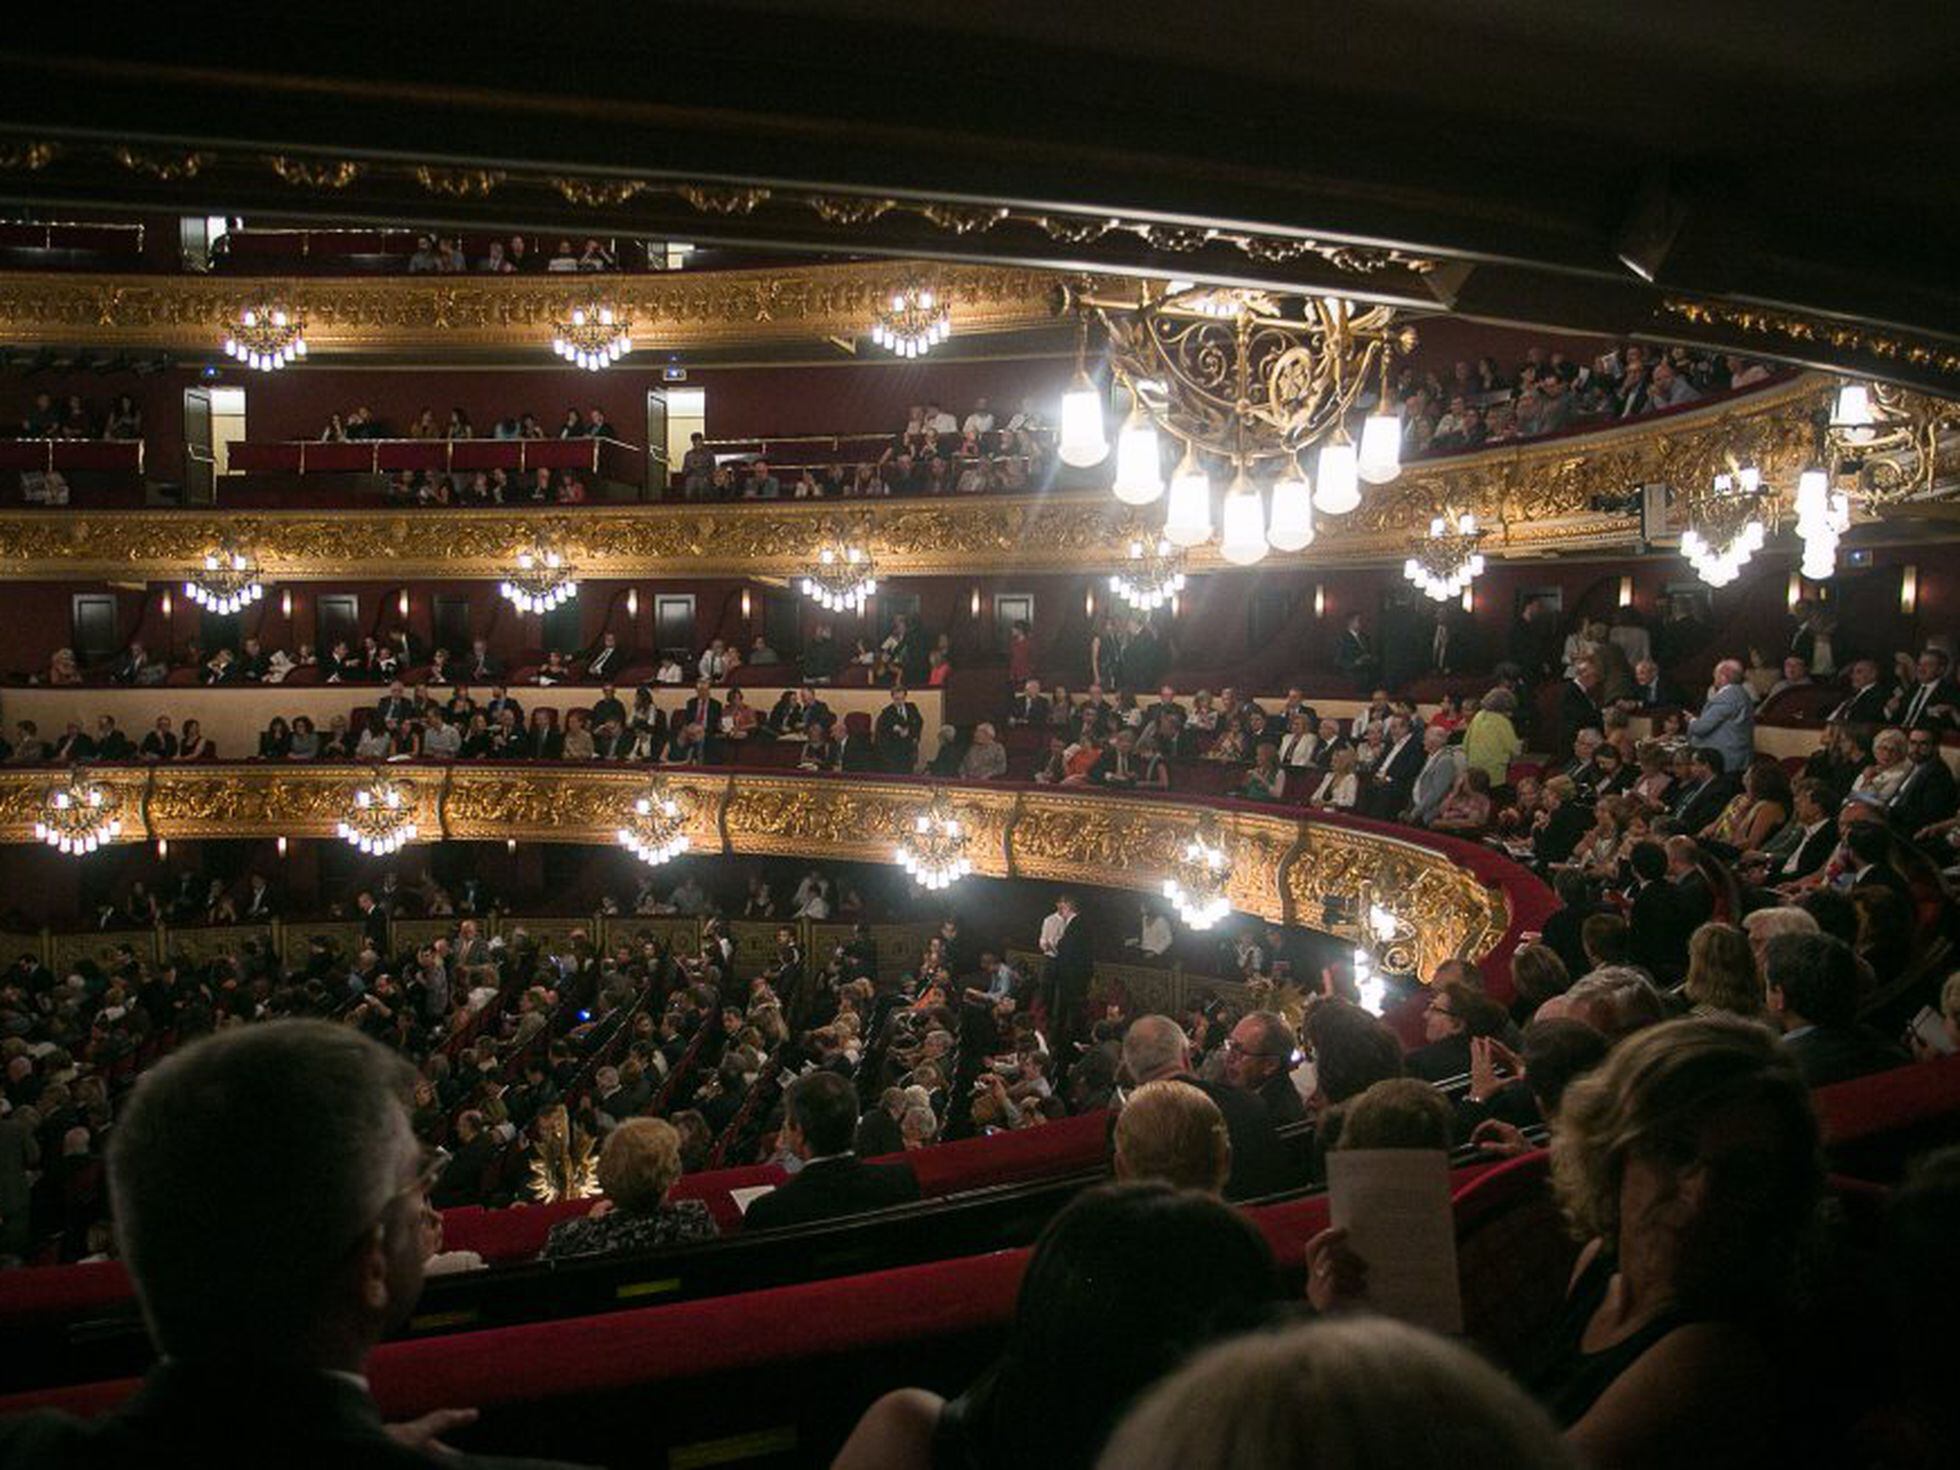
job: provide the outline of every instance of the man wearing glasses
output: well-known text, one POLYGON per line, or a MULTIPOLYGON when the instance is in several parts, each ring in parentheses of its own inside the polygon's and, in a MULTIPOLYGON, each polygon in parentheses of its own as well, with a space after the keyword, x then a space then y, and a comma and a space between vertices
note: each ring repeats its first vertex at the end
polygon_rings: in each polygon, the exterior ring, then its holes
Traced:
POLYGON ((1290 1075, 1296 1042, 1291 1026, 1277 1012, 1250 1012, 1236 1024, 1224 1045, 1224 1068, 1228 1080, 1234 1085, 1257 1096, 1264 1102, 1275 1126, 1301 1121, 1305 1118, 1304 1102, 1290 1075))
POLYGON ((410 1313, 422 1288, 425 1261, 439 1245, 440 1221, 428 1201, 435 1166, 416 1142, 403 1101, 414 1074, 401 1058, 348 1027, 296 1019, 251 1025, 190 1045, 143 1077, 109 1147, 109 1181, 118 1234, 159 1361, 131 1401, 92 1423, 43 1414, 0 1426, 0 1462, 63 1464, 412 1466, 438 1456, 453 1466, 538 1464, 455 1455, 436 1436, 472 1422, 474 1410, 442 1410, 407 1425, 384 1426, 363 1372, 371 1349, 410 1313))

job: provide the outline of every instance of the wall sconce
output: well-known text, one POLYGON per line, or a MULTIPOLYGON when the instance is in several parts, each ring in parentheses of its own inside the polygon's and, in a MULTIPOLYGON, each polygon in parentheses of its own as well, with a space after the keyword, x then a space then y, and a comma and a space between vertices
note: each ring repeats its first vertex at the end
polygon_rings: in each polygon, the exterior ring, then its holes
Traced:
POLYGON ((283 835, 276 838, 275 845, 277 856, 283 859, 288 855, 288 839, 283 835))
POLYGON ((1916 564, 1908 564, 1903 567, 1900 589, 1900 610, 1903 615, 1911 616, 1916 612, 1918 593, 1918 573, 1916 564))
POLYGON ((1634 578, 1629 575, 1623 575, 1619 580, 1618 600, 1617 605, 1623 608, 1632 606, 1634 602, 1634 578))
POLYGON ((174 605, 172 593, 169 588, 165 588, 161 594, 160 603, 160 609, 163 616, 167 619, 172 617, 174 605))
POLYGON ((156 856, 160 860, 167 859, 169 851, 169 843, 167 838, 158 838, 155 845, 156 856))
POLYGON ((1474 586, 1466 585, 1463 589, 1460 600, 1462 609, 1465 613, 1474 613, 1475 608, 1474 593, 1474 586))
POLYGON ((1317 619, 1324 618, 1326 607, 1324 584, 1315 583, 1312 601, 1314 614, 1317 619))
POLYGON ((1786 605, 1793 610, 1803 598, 1803 581, 1800 573, 1793 571, 1789 576, 1786 594, 1786 605))
POLYGON ((397 601, 398 613, 401 618, 405 619, 409 616, 410 604, 410 597, 408 589, 404 588, 399 592, 397 601))
POLYGON ((980 618, 982 605, 982 595, 980 590, 977 586, 971 591, 970 602, 970 617, 976 621, 980 618))
POLYGON ((630 619, 637 619, 639 608, 639 600, 636 588, 629 589, 626 600, 626 609, 630 619))
POLYGON ((293 602, 291 590, 283 590, 281 594, 280 605, 282 616, 290 621, 293 611, 293 602))
POLYGON ((1096 605, 1094 587, 1085 590, 1084 605, 1085 615, 1091 619, 1095 616, 1096 605))
POLYGON ((740 615, 745 621, 750 619, 752 611, 751 592, 745 587, 740 596, 740 615))
POLYGON ((1170 615, 1174 619, 1181 613, 1181 593, 1173 592, 1169 604, 1170 615))
POLYGON ((507 853, 514 855, 516 853, 518 844, 516 838, 508 838, 506 841, 506 847, 507 853))

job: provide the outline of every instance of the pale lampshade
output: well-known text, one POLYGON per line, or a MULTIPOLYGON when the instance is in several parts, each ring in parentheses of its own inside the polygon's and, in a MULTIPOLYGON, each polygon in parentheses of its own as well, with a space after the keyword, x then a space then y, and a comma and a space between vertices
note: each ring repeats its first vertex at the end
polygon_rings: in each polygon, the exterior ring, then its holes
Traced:
POLYGON ((1188 451, 1170 480, 1166 522, 1163 531, 1164 538, 1176 546, 1189 547, 1201 544, 1209 539, 1212 533, 1209 479, 1188 451))
POLYGON ((1352 442, 1342 437, 1324 443, 1319 452, 1313 502, 1316 508, 1329 515, 1345 515, 1357 508, 1361 500, 1358 478, 1357 451, 1352 442))

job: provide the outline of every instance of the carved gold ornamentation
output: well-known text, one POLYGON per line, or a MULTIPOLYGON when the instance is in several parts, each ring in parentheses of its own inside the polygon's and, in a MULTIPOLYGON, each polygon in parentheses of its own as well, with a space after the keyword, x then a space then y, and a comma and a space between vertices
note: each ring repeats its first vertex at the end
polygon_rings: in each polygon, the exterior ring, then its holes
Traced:
POLYGON ((771 190, 761 187, 739 187, 703 184, 683 184, 676 187, 676 193, 697 211, 728 216, 747 216, 771 197, 771 190))
POLYGON ((1028 221, 1036 225, 1052 239, 1061 244, 1080 245, 1098 241, 1113 231, 1126 228, 1124 221, 1115 217, 1092 218, 1052 215, 1028 216, 1028 221))
MULTIPOLYGON (((442 332, 444 349, 533 353, 553 321, 591 300, 592 279, 575 275, 375 278, 87 275, 0 273, 0 337, 10 343, 204 351, 249 300, 278 300, 307 321, 310 353, 428 351, 432 333, 442 332)), ((1013 267, 865 262, 750 271, 609 275, 605 288, 613 306, 664 347, 693 348, 762 342, 814 341, 859 334, 897 275, 926 272, 954 309, 962 332, 1018 331, 1056 321, 1061 300, 1053 273, 1013 267)))
POLYGON ((276 176, 290 185, 314 190, 331 191, 343 190, 360 178, 365 170, 362 163, 350 160, 316 160, 278 155, 267 155, 266 162, 276 176))
POLYGON ((931 202, 911 206, 919 214, 935 226, 955 235, 966 235, 978 230, 982 231, 1009 217, 1010 211, 1005 208, 945 202, 931 202))
MULTIPOLYGON (((1381 901, 1417 931, 1416 958, 1425 977, 1443 958, 1487 952, 1510 926, 1509 900, 1442 855, 1417 843, 1322 821, 1234 811, 1220 816, 1232 863, 1230 896, 1236 909, 1265 919, 1319 926, 1327 899, 1381 901)), ((1168 865, 1197 825, 1202 808, 1149 798, 961 785, 948 788, 970 833, 968 852, 977 874, 1156 892, 1168 865)), ((919 785, 869 780, 685 770, 662 772, 670 790, 687 793, 689 834, 694 852, 821 857, 888 864, 924 793, 919 785)), ((644 770, 601 766, 561 768, 461 764, 409 768, 424 840, 517 840, 611 844, 624 808, 646 788, 644 770)), ((350 767, 207 766, 103 770, 131 816, 124 840, 330 836, 345 806, 350 767)), ((29 842, 47 771, 0 770, 0 841, 29 842)))
POLYGON ((1880 359, 1951 375, 1960 375, 1960 349, 1922 339, 1886 332, 1851 323, 1811 318, 1768 308, 1671 297, 1661 303, 1666 312, 1694 324, 1730 327, 1752 334, 1780 338, 1787 349, 1796 344, 1824 344, 1838 350, 1865 353, 1880 359))
POLYGON ((825 222, 845 226, 857 226, 877 220, 898 206, 895 199, 853 196, 809 195, 805 201, 825 222))
POLYGON ((413 169, 413 178, 427 191, 455 198, 471 199, 487 197, 508 180, 506 171, 491 169, 448 168, 424 165, 413 169))
POLYGON ((619 206, 643 193, 649 186, 642 180, 609 180, 554 176, 547 180, 568 203, 584 208, 609 208, 619 206))
POLYGON ((214 154, 200 151, 188 151, 180 153, 154 153, 132 149, 126 146, 118 146, 110 150, 111 156, 126 169, 165 182, 195 179, 214 159, 214 154))
POLYGON ((0 145, 0 170, 11 171, 39 172, 62 153, 62 144, 50 141, 15 141, 0 145))

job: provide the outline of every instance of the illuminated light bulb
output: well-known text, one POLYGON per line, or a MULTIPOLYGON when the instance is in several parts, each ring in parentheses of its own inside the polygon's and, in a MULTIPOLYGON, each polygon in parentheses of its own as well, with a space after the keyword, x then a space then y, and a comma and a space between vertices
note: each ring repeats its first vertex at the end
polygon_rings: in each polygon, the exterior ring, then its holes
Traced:
POLYGON ((1262 560, 1269 548, 1265 532, 1265 520, 1260 495, 1240 469, 1229 487, 1222 505, 1220 554, 1235 565, 1250 565, 1262 560))
POLYGON ((1143 505, 1154 502, 1164 493, 1165 484, 1161 463, 1161 449, 1158 432, 1146 414, 1139 408, 1133 410, 1118 437, 1116 469, 1112 488, 1117 498, 1126 504, 1143 505))
POLYGON ((1100 397, 1094 384, 1085 373, 1078 373, 1073 384, 1063 396, 1061 410, 1061 431, 1057 454, 1064 463, 1076 468, 1085 468, 1102 462, 1110 451, 1105 434, 1100 397))
POLYGON ((1319 451, 1313 502, 1316 508, 1329 515, 1344 515, 1357 508, 1362 498, 1358 482, 1357 450, 1351 442, 1341 436, 1322 445, 1319 451))
POLYGON ((1357 459, 1357 472, 1360 478, 1371 484, 1385 484, 1399 476, 1402 427, 1398 416, 1387 412, 1385 403, 1364 419, 1357 459))
POLYGON ((1188 451, 1170 480, 1166 520, 1162 534, 1173 546, 1192 547, 1207 541, 1212 535, 1209 480, 1191 452, 1188 451))

